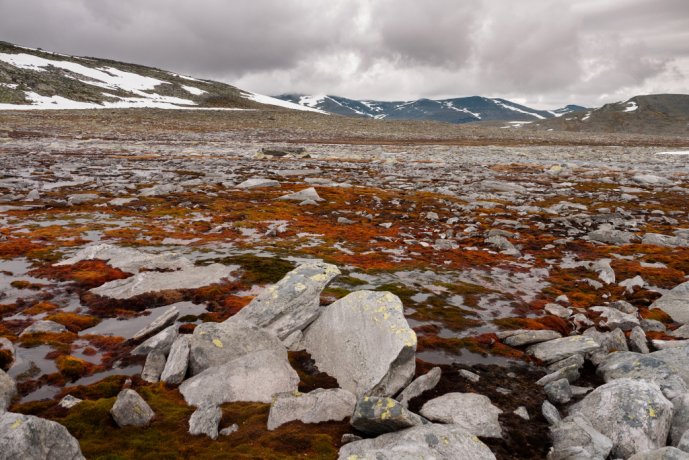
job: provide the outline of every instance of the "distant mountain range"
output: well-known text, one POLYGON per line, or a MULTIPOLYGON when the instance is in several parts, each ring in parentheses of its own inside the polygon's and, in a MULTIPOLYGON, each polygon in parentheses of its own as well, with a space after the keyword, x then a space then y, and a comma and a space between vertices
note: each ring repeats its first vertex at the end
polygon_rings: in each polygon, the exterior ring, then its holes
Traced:
POLYGON ((571 105, 551 111, 534 109, 505 99, 476 96, 437 100, 421 99, 410 101, 390 101, 358 100, 335 96, 312 96, 292 94, 284 94, 276 97, 302 106, 340 115, 390 120, 415 120, 438 121, 452 123, 466 123, 482 121, 535 121, 559 117, 572 113, 589 111, 585 107, 571 105))
POLYGON ((598 132, 626 132, 639 134, 668 135, 689 135, 689 95, 683 94, 657 94, 636 96, 626 101, 607 104, 599 108, 570 114, 556 119, 543 120, 523 126, 532 129, 545 129, 561 131, 598 132))

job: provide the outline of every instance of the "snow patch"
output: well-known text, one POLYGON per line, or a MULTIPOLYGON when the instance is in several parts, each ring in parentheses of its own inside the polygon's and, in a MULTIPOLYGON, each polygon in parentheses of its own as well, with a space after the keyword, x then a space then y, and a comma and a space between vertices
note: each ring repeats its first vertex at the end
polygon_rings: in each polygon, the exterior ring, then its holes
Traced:
POLYGON ((629 101, 625 104, 627 104, 627 106, 624 111, 625 112, 633 112, 637 110, 638 109, 638 105, 633 101, 629 101))
POLYGON ((452 110, 469 114, 479 119, 480 121, 481 117, 481 114, 479 113, 472 112, 466 108, 462 107, 455 107, 453 102, 451 101, 447 101, 449 102, 444 102, 445 107, 446 107, 452 110))
POLYGON ((249 92, 242 91, 242 96, 247 99, 263 104, 272 105, 295 110, 307 111, 319 113, 323 114, 327 114, 327 112, 318 109, 307 107, 294 103, 263 95, 249 92))
POLYGON ((689 151, 665 151, 663 152, 656 152, 656 155, 689 155, 689 151))
POLYGON ((195 87, 183 85, 182 84, 182 88, 186 91, 193 95, 198 96, 199 96, 208 92, 206 91, 195 87))
POLYGON ((318 95, 314 96, 301 96, 298 103, 300 105, 313 108, 317 108, 318 104, 320 104, 327 97, 324 95, 318 95))
POLYGON ((495 99, 489 99, 492 101, 497 105, 507 109, 510 110, 517 112, 526 114, 530 116, 532 116, 539 119, 545 119, 545 117, 539 114, 531 112, 526 111, 517 107, 507 104, 499 100, 495 99))

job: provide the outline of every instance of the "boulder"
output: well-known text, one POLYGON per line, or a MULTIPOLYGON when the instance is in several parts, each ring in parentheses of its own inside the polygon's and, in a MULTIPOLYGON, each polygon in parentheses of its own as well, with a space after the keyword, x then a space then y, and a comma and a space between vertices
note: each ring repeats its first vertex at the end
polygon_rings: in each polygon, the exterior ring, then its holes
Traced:
POLYGON ((534 330, 518 334, 505 338, 504 343, 510 346, 515 347, 550 341, 556 339, 563 337, 559 332, 548 330, 534 330))
POLYGON ((544 386, 552 382, 562 379, 566 379, 570 383, 572 383, 579 379, 580 376, 579 371, 580 365, 574 363, 567 366, 559 369, 552 373, 548 374, 537 381, 536 384, 544 386))
POLYGON ((689 430, 686 430, 681 437, 679 443, 677 444, 677 448, 687 453, 689 453, 689 430))
POLYGON ((261 350, 245 354, 220 365, 210 367, 180 384, 179 390, 189 405, 197 406, 208 405, 220 405, 224 403, 240 401, 270 403, 275 393, 291 392, 296 391, 299 381, 299 377, 289 364, 285 348, 280 353, 272 350, 261 350))
POLYGON ((297 420, 306 423, 318 423, 328 421, 339 421, 351 416, 356 405, 356 398, 351 392, 340 389, 317 389, 308 393, 282 393, 275 396, 271 405, 267 425, 268 430, 272 430, 286 423, 297 420))
POLYGON ((596 341, 589 337, 583 336, 570 336, 536 344, 531 346, 527 349, 526 353, 547 364, 559 361, 575 354, 583 354, 592 352, 599 349, 599 345, 596 341))
POLYGON ((194 266, 171 272, 163 272, 149 271, 140 273, 128 278, 111 281, 88 291, 93 294, 114 299, 127 299, 148 293, 169 290, 194 289, 220 282, 224 279, 229 277, 235 268, 219 264, 211 264, 207 266, 194 266))
POLYGON ((269 187, 279 187, 280 185, 279 181, 269 179, 261 178, 250 178, 234 186, 239 189, 249 189, 269 187))
POLYGON ((585 359, 582 354, 576 354, 562 360, 554 362, 547 367, 547 372, 552 373, 564 368, 566 368, 575 365, 578 370, 584 365, 585 359))
POLYGON ((328 306, 304 333, 303 345, 314 360, 318 369, 336 378, 340 386, 360 397, 366 394, 382 396, 395 394, 412 380, 415 370, 416 334, 409 326, 404 316, 402 303, 398 297, 391 293, 361 290, 350 294, 328 306))
POLYGON ((212 439, 217 439, 219 426, 222 415, 221 409, 218 406, 208 405, 197 408, 195 412, 191 416, 189 422, 189 434, 194 435, 205 435, 212 439))
POLYGON ((320 262, 310 262, 299 266, 290 272, 276 284, 264 290, 246 306, 225 322, 243 321, 268 330, 282 340, 297 331, 302 330, 317 318, 320 312, 320 296, 321 292, 335 276, 341 274, 336 266, 320 262))
POLYGON ((140 427, 148 425, 155 415, 153 411, 143 398, 135 391, 131 389, 124 389, 119 393, 113 406, 110 411, 113 418, 119 427, 130 426, 135 426, 140 427))
POLYGON ((598 230, 590 232, 587 236, 590 241, 594 241, 612 245, 622 245, 629 244, 633 242, 639 241, 639 237, 633 233, 614 229, 610 227, 601 226, 598 230))
POLYGON ((553 445, 552 449, 548 456, 548 460, 572 460, 578 458, 583 459, 606 460, 613 446, 612 441, 607 437, 595 429, 587 418, 579 414, 575 414, 564 419, 551 428, 550 432, 553 445))
POLYGON ((677 286, 655 301, 650 307, 650 309, 660 309, 672 317, 673 320, 679 323, 684 324, 689 323, 689 281, 677 286))
POLYGON ((670 348, 654 352, 649 355, 655 358, 661 360, 674 372, 678 374, 684 381, 689 388, 689 347, 680 347, 678 348, 670 348))
POLYGON ((162 330, 175 322, 179 315, 179 309, 174 305, 167 309, 164 313, 153 321, 147 326, 138 331, 132 338, 132 340, 137 341, 141 340, 162 330))
POLYGON ((366 439, 349 443, 341 447, 338 460, 366 459, 387 460, 422 459, 495 460, 495 456, 486 445, 461 427, 454 425, 427 424, 410 428, 399 432, 384 434, 373 439, 366 439))
POLYGON ((6 373, 2 370, 0 370, 0 413, 5 412, 8 408, 12 400, 17 394, 17 389, 15 381, 6 373))
POLYGON ((440 381, 442 371, 440 367, 434 367, 427 373, 417 378, 406 387, 396 398, 403 407, 407 408, 410 400, 420 395, 426 391, 433 389, 440 381))
POLYGON ((62 398, 58 404, 60 408, 61 407, 66 409, 70 409, 74 407, 83 401, 82 399, 74 397, 74 396, 68 394, 62 398))
POLYGON ((320 197, 314 187, 310 187, 300 191, 285 195, 281 196, 278 200, 286 200, 297 201, 301 202, 307 200, 311 200, 317 202, 324 201, 324 199, 320 197))
POLYGON ((636 315, 636 313, 628 314, 614 308, 597 306, 589 309, 590 311, 599 312, 604 320, 601 322, 601 326, 613 330, 617 328, 621 329, 623 331, 627 331, 640 325, 639 320, 636 315))
POLYGON ((636 454, 630 457, 628 460, 689 460, 689 454, 675 447, 664 447, 662 448, 636 454))
POLYGON ((162 373, 166 365, 166 356, 161 352, 154 350, 147 356, 141 375, 143 380, 150 383, 155 383, 159 382, 162 373))
POLYGON ((172 346, 164 368, 160 376, 160 380, 170 385, 179 385, 184 379, 187 372, 189 360, 190 344, 189 346, 190 340, 188 335, 179 335, 172 346))
POLYGON ((105 243, 101 243, 85 247, 77 252, 75 255, 53 265, 58 266, 71 265, 84 260, 91 260, 96 259, 105 261, 111 266, 128 273, 138 273, 141 269, 154 270, 175 270, 193 267, 193 263, 188 259, 181 255, 169 252, 159 253, 160 254, 143 252, 136 249, 115 246, 105 243))
POLYGON ((642 354, 630 352, 619 352, 608 354, 597 369, 597 373, 607 382, 619 379, 634 379, 643 380, 656 383, 661 389, 668 399, 672 399, 686 392, 687 386, 680 376, 675 372, 663 361, 654 357, 653 354, 642 354))
POLYGON ((156 351, 160 353, 164 356, 168 355, 173 343, 179 334, 177 326, 173 325, 164 329, 160 332, 145 341, 132 350, 132 354, 143 355, 149 354, 153 351, 156 351))
POLYGON ((419 413, 431 421, 459 425, 476 436, 502 438, 502 430, 498 418, 502 410, 493 405, 488 397, 473 393, 449 393, 426 402, 419 413))
POLYGON ((579 414, 587 418, 596 430, 609 438, 613 443, 612 456, 626 458, 638 452, 643 452, 664 446, 669 432, 673 413, 672 403, 665 398, 657 384, 643 380, 619 379, 600 386, 571 408, 570 415, 579 414))
POLYGON ((356 406, 351 418, 350 423, 354 428, 364 433, 375 435, 397 431, 414 426, 428 423, 423 418, 405 408, 397 401, 388 397, 365 396, 356 402, 356 406))
POLYGON ((286 349, 279 339, 269 332, 242 321, 236 320, 231 322, 215 323, 209 322, 198 325, 190 337, 190 343, 189 365, 191 375, 196 375, 210 367, 217 366, 250 353, 266 350, 279 355, 286 354, 286 349))
POLYGON ((561 421, 561 417, 559 412, 557 408, 547 400, 543 402, 541 409, 542 414, 550 426, 555 425, 561 421))
POLYGON ((53 333, 57 334, 60 333, 67 332, 67 328, 63 325, 53 321, 49 320, 38 320, 28 327, 24 329, 20 335, 20 337, 30 334, 45 333, 53 333))
POLYGON ((572 392, 571 388, 567 379, 561 377, 561 379, 553 381, 544 385, 544 391, 548 399, 553 403, 562 404, 566 404, 571 400, 572 396, 572 392))
POLYGON ((648 354, 649 350, 646 335, 641 327, 637 326, 632 329, 629 338, 629 347, 632 351, 644 354, 648 354))
POLYGON ((689 431, 689 392, 677 397, 672 400, 674 410, 670 433, 669 443, 673 446, 677 446, 685 432, 689 431))
POLYGON ((2 458, 9 460, 44 460, 48 459, 71 460, 83 460, 85 456, 82 455, 79 443, 69 432, 65 427, 55 422, 28 415, 5 412, 0 415, 0 446, 2 446, 2 458))

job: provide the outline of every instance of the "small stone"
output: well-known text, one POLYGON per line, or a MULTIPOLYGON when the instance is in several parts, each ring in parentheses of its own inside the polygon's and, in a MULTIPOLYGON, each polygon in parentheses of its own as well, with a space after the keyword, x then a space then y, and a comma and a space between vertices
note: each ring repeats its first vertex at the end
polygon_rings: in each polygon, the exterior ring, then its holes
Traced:
POLYGON ((646 332, 665 332, 667 329, 665 325, 661 322, 656 320, 648 319, 642 319, 640 322, 640 327, 646 332))
POLYGON ((601 347, 595 340, 585 336, 570 336, 549 341, 530 346, 527 350, 528 354, 548 364, 561 360, 575 354, 583 354, 593 352, 601 347))
POLYGON ((357 435, 350 433, 346 433, 342 435, 341 440, 341 444, 343 445, 352 442, 358 441, 363 439, 363 438, 357 435))
POLYGON ((649 352, 646 335, 643 330, 640 326, 635 326, 632 330, 630 334, 629 341, 629 346, 631 350, 640 353, 644 354, 648 354, 649 352))
POLYGON ((353 427, 362 432, 375 435, 402 430, 408 428, 426 423, 424 419, 418 415, 411 412, 405 408, 394 399, 385 397, 370 397, 366 396, 358 400, 350 422, 353 427))
POLYGON ((407 408, 409 401, 425 392, 435 388, 441 377, 441 367, 434 367, 427 373, 417 378, 413 381, 398 395, 397 399, 403 407, 407 408))
POLYGON ((571 400, 572 396, 570 385, 567 379, 563 378, 549 383, 544 386, 544 391, 549 400, 553 403, 561 404, 565 404, 571 400))
POLYGON ((502 410, 493 405, 488 397, 473 393, 449 393, 426 402, 420 410, 420 414, 432 421, 459 425, 476 436, 502 438, 502 430, 498 418, 502 410))
POLYGON ((568 318, 572 315, 572 310, 555 303, 550 303, 545 305, 544 310, 546 313, 563 318, 568 318))
POLYGON ((480 378, 480 376, 479 375, 472 372, 464 369, 460 369, 458 373, 462 377, 474 383, 475 383, 479 382, 480 378))
POLYGON ((151 383, 156 383, 160 381, 160 377, 166 365, 166 358, 164 354, 158 351, 154 350, 147 356, 141 376, 144 381, 151 383))
POLYGON ((58 404, 61 407, 66 409, 70 409, 75 406, 82 402, 82 399, 77 398, 71 395, 66 395, 66 396, 62 398, 58 404))
POLYGON ((204 406, 197 408, 195 412, 191 415, 189 422, 189 434, 194 435, 199 435, 203 434, 212 439, 217 439, 218 435, 218 429, 220 421, 222 417, 222 411, 218 406, 214 406, 204 406))
POLYGON ((550 426, 555 425, 561 421, 561 417, 557 408, 547 400, 543 402, 541 410, 544 417, 550 426))
POLYGON ((536 384, 543 386, 555 381, 565 378, 568 382, 572 383, 579 379, 579 365, 575 363, 565 367, 561 368, 552 373, 548 374, 537 381, 536 384))
POLYGON ((239 426, 235 423, 219 431, 219 434, 223 436, 228 436, 233 433, 239 430, 239 426))
POLYGON ((169 354, 172 345, 179 334, 178 329, 175 325, 168 327, 139 345, 132 351, 132 354, 143 355, 147 355, 154 350, 159 352, 165 356, 169 354))
POLYGON ((580 354, 576 354, 564 359, 560 361, 555 362, 549 365, 546 369, 549 374, 557 371, 561 369, 575 365, 576 365, 579 370, 584 364, 585 360, 584 356, 580 354))
POLYGON ((519 406, 514 412, 514 414, 520 417, 525 420, 530 420, 530 417, 528 411, 525 406, 519 406))
POLYGON ((118 395, 115 403, 110 411, 113 418, 119 427, 130 426, 147 426, 156 414, 153 411, 143 398, 135 391, 131 389, 124 389, 118 395))

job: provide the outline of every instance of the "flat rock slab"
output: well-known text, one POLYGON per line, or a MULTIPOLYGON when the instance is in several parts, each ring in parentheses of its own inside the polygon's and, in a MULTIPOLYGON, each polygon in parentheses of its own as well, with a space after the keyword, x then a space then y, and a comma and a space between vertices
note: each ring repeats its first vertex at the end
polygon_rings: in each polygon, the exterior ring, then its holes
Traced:
POLYGON ((689 282, 685 282, 677 286, 655 301, 650 307, 652 309, 660 309, 672 317, 673 320, 679 323, 685 324, 689 323, 689 282))
POLYGON ((172 346, 164 368, 160 376, 160 380, 170 385, 177 385, 181 383, 186 375, 188 367, 190 350, 190 339, 188 335, 179 335, 176 339, 172 346))
POLYGON ((355 409, 350 422, 353 427, 362 432, 375 435, 397 431, 414 426, 428 423, 425 419, 403 407, 399 402, 391 398, 385 397, 365 396, 357 401, 355 409))
POLYGON ((297 192, 285 195, 277 199, 281 200, 285 200, 298 201, 311 200, 316 202, 325 201, 318 194, 315 188, 311 187, 297 192))
POLYGON ((409 384, 396 398, 403 407, 407 407, 410 400, 420 395, 426 391, 433 389, 439 382, 441 377, 442 372, 440 367, 434 367, 427 373, 419 377, 409 384))
POLYGON ((71 460, 84 460, 79 443, 68 431, 65 427, 55 422, 29 415, 6 412, 0 415, 0 445, 2 449, 1 458, 11 460, 43 460, 48 459, 71 460))
POLYGON ((446 459, 477 460, 495 460, 495 456, 488 447, 473 435, 461 427, 453 425, 428 424, 410 428, 399 432, 384 434, 373 439, 366 439, 345 444, 340 450, 338 460, 350 460, 354 459, 369 460, 446 459))
POLYGON ((220 405, 227 402, 234 402, 241 401, 270 403, 274 394, 296 391, 299 381, 299 377, 289 363, 286 350, 280 353, 270 350, 262 350, 247 354, 218 366, 211 367, 189 379, 183 382, 179 389, 188 404, 197 407, 205 405, 220 405))
POLYGON ((334 277, 341 273, 336 266, 320 262, 311 262, 299 266, 290 272, 276 284, 264 290, 246 306, 225 322, 232 322, 238 320, 247 322, 270 331, 282 340, 294 332, 303 329, 316 319, 320 312, 320 295, 322 291, 334 277))
POLYGON ((611 454, 614 458, 627 458, 636 453, 664 447, 668 436, 673 414, 673 404, 664 397, 657 384, 643 380, 619 379, 600 386, 571 408, 569 414, 580 414, 590 421, 593 427, 614 442, 611 454))
POLYGON ((63 325, 50 320, 38 320, 22 331, 20 337, 30 334, 45 333, 54 333, 58 334, 60 333, 67 332, 67 328, 63 325))
POLYGON ((502 432, 498 417, 503 411, 493 405, 488 397, 473 393, 449 393, 426 402, 419 413, 431 421, 459 425, 476 436, 502 438, 502 432))
POLYGON ((177 326, 173 325, 164 329, 155 335, 138 345, 132 352, 132 354, 142 355, 146 355, 155 350, 166 356, 167 356, 173 343, 179 334, 177 326))
POLYGON ((170 290, 194 289, 220 282, 224 279, 230 277, 236 267, 230 267, 220 264, 213 264, 206 266, 191 267, 173 272, 147 272, 139 273, 129 278, 111 281, 89 291, 97 295, 114 299, 127 299, 148 293, 170 290))
POLYGON ((356 291, 329 305, 304 333, 303 346, 311 355, 319 369, 337 379, 340 386, 360 397, 366 394, 382 396, 395 394, 410 382, 415 372, 416 334, 409 326, 404 316, 402 303, 398 297, 388 292, 366 291, 356 291))
POLYGON ((135 391, 131 389, 124 389, 119 393, 115 402, 110 412, 118 426, 135 426, 140 427, 148 425, 155 415, 153 411, 143 398, 135 391))
POLYGON ((554 340, 563 337, 558 331, 544 330, 535 330, 509 336, 504 341, 505 344, 513 347, 517 347, 554 340))
POLYGON ((268 430, 272 430, 286 423, 297 420, 303 423, 318 423, 328 421, 340 421, 352 415, 356 404, 356 398, 351 392, 340 389, 317 389, 308 393, 284 393, 276 395, 271 405, 267 425, 268 430))
POLYGON ((530 346, 526 353, 547 364, 559 361, 575 354, 585 354, 599 349, 599 345, 596 341, 589 337, 583 336, 570 336, 549 341, 530 346))
POLYGON ((172 305, 160 316, 133 335, 132 340, 138 341, 143 339, 160 331, 176 321, 179 315, 179 310, 176 305, 172 305))
POLYGON ((250 178, 234 186, 239 189, 248 189, 270 187, 279 187, 280 183, 278 181, 269 179, 261 178, 250 178))
POLYGON ((190 353, 189 362, 191 375, 195 375, 211 367, 220 365, 250 353, 267 350, 279 355, 286 354, 286 349, 279 339, 269 332, 242 321, 235 320, 231 322, 215 323, 204 323, 197 326, 190 338, 190 353))
POLYGON ((84 260, 103 260, 113 267, 129 273, 137 273, 142 269, 153 270, 157 269, 174 270, 189 268, 193 267, 193 263, 182 255, 168 252, 162 253, 147 253, 134 249, 115 246, 108 244, 103 243, 89 246, 79 250, 74 256, 53 265, 58 266, 71 265, 84 260))

